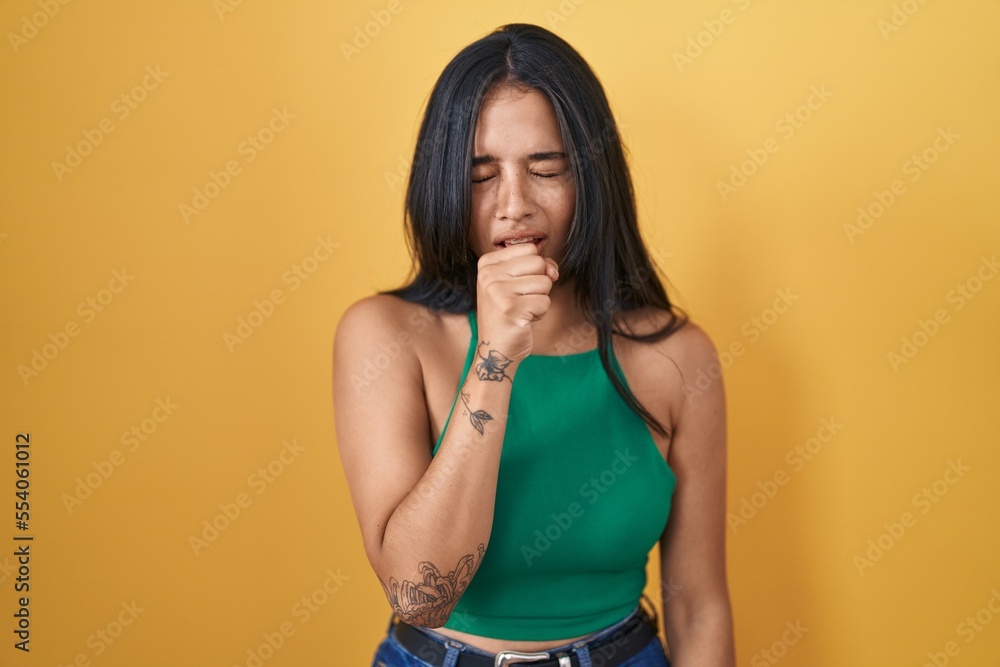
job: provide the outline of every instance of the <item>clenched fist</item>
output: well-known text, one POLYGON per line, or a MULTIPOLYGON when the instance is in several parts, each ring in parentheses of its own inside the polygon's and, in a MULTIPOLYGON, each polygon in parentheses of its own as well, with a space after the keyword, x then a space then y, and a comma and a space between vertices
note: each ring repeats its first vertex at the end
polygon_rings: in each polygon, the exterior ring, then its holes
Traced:
POLYGON ((494 350, 511 361, 519 361, 529 355, 532 349, 532 336, 531 323, 542 318, 550 307, 549 293, 558 276, 557 263, 550 258, 541 256, 534 243, 526 242, 505 247, 482 255, 478 262, 477 299, 477 318, 480 341, 488 342, 487 349, 494 350))

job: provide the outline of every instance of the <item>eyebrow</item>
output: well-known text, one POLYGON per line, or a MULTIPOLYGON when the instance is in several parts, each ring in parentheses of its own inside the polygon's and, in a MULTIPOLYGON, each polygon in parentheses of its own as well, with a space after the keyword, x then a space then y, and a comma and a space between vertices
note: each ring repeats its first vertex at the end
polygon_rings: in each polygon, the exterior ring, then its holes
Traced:
MULTIPOLYGON (((565 158, 568 156, 563 152, 537 152, 528 155, 529 160, 534 161, 541 161, 565 158)), ((490 155, 482 155, 473 157, 472 166, 474 167, 479 165, 497 162, 497 157, 490 155)))

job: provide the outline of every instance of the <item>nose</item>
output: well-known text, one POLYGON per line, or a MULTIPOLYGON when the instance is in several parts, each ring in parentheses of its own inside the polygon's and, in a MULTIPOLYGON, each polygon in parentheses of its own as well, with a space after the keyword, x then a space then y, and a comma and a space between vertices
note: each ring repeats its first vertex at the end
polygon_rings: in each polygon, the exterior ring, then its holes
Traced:
POLYGON ((498 190, 495 216, 499 219, 516 221, 532 213, 534 206, 526 176, 522 174, 503 175, 498 190))

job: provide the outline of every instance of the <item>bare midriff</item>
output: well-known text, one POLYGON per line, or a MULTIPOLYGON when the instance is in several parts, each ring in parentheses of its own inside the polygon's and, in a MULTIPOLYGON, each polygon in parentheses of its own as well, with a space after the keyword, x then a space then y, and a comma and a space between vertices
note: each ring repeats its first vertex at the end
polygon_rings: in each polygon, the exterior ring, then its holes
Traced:
POLYGON ((432 631, 490 653, 498 653, 502 651, 535 652, 544 651, 548 649, 566 644, 588 636, 594 633, 558 640, 521 641, 500 639, 485 637, 454 630, 449 628, 431 628, 432 631))

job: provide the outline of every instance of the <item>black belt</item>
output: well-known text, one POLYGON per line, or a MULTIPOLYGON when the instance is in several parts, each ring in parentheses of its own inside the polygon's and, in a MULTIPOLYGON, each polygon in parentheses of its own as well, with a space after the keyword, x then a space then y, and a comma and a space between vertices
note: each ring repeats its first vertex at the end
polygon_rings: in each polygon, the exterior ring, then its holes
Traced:
MULTIPOLYGON (((596 663, 608 667, 619 665, 640 652, 657 634, 657 625, 640 604, 639 612, 634 618, 611 634, 592 643, 582 641, 574 642, 573 646, 587 645, 592 656, 600 655, 603 659, 597 659, 596 663)), ((501 654, 492 654, 488 657, 463 651, 459 655, 455 667, 493 667, 512 664, 529 664, 533 667, 581 667, 576 651, 570 650, 531 652, 506 651, 501 654)), ((400 619, 394 626, 395 637, 402 646, 421 659, 437 667, 443 665, 448 648, 400 619)))

